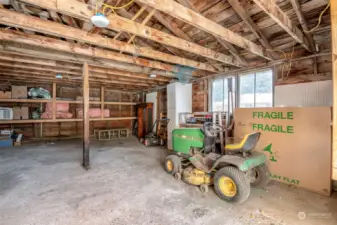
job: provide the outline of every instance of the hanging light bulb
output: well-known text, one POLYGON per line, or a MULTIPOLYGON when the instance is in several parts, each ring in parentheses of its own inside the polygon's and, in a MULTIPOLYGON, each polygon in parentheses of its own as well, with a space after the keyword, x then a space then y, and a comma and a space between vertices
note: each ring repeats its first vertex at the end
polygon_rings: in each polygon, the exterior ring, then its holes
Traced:
POLYGON ((91 17, 91 21, 96 27, 105 28, 109 25, 109 21, 104 15, 100 13, 95 13, 97 14, 91 17))

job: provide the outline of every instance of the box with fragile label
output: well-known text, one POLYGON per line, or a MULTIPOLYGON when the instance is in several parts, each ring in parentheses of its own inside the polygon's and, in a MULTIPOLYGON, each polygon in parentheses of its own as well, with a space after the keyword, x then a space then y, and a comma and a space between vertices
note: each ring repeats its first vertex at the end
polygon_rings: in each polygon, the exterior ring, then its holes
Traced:
POLYGON ((288 184, 303 188, 325 195, 331 195, 331 182, 332 160, 331 142, 332 138, 331 131, 331 126, 332 116, 330 107, 287 107, 281 108, 276 107, 272 108, 239 108, 235 110, 234 119, 235 117, 235 139, 240 140, 245 134, 253 132, 261 132, 260 140, 254 150, 262 152, 267 156, 267 163, 270 171, 270 175, 272 179, 288 184))
POLYGON ((12 86, 12 99, 27 99, 27 86, 12 86))

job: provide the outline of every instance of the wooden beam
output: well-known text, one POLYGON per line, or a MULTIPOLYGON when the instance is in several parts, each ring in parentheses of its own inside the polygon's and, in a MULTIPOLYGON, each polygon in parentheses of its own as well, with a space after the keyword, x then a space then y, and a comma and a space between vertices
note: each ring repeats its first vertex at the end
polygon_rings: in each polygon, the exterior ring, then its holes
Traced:
POLYGON ((79 73, 73 70, 66 70, 54 68, 53 67, 38 65, 40 66, 35 65, 22 63, 10 62, 4 62, 0 61, 0 66, 5 67, 14 68, 27 69, 31 69, 41 71, 48 71, 54 73, 55 75, 58 73, 72 75, 78 75, 79 73))
MULTIPOLYGON (((244 65, 247 65, 247 61, 241 56, 240 55, 237 49, 230 43, 220 38, 216 37, 215 38, 217 41, 219 43, 226 49, 239 61, 244 65)), ((201 14, 195 6, 188 0, 178 0, 179 3, 188 8, 196 12, 197 13, 201 14)), ((178 25, 176 25, 172 27, 178 27, 178 25)), ((182 30, 180 31, 183 33, 184 33, 182 30)), ((161 22, 160 19, 159 21, 161 22)), ((178 29, 180 30, 179 27, 178 29)), ((166 19, 165 21, 167 21, 166 19)))
MULTIPOLYGON (((146 11, 147 6, 142 7, 139 11, 138 9, 137 13, 130 19, 133 21, 135 21, 144 11, 145 9, 146 11)), ((124 31, 120 31, 113 39, 118 39, 123 32, 124 31)))
POLYGON ((53 82, 52 97, 52 104, 53 108, 52 119, 55 120, 56 118, 57 111, 56 100, 57 91, 57 87, 55 82, 53 82))
POLYGON ((312 34, 307 31, 309 31, 306 20, 301 8, 301 5, 300 5, 298 0, 290 0, 291 3, 294 9, 298 19, 301 25, 303 31, 309 42, 309 45, 312 52, 316 52, 316 45, 314 40, 312 34))
POLYGON ((101 107, 101 117, 103 120, 104 116, 104 101, 105 95, 104 86, 101 86, 101 92, 100 97, 101 103, 100 101, 101 107))
MULTIPOLYGON (((108 17, 110 21, 109 28, 115 30, 121 30, 132 33, 138 36, 142 37, 173 47, 180 49, 218 61, 228 64, 241 67, 241 64, 231 57, 196 44, 189 42, 168 34, 124 18, 117 15, 109 15, 108 17)), ((86 4, 73 0, 28 0, 22 0, 25 2, 47 8, 55 10, 64 14, 84 20, 89 21, 92 15, 92 11, 88 7, 86 4)))
POLYGON ((86 170, 90 169, 90 152, 89 154, 90 148, 90 133, 89 108, 89 71, 88 64, 85 62, 83 65, 83 111, 84 115, 83 120, 83 162, 82 164, 83 166, 86 170))
POLYGON ((302 32, 302 31, 292 24, 292 22, 288 16, 281 10, 275 2, 274 0, 252 0, 280 26, 291 36, 306 49, 306 50, 311 51, 308 45, 308 41, 307 39, 302 32))
POLYGON ((158 10, 166 13, 176 18, 192 25, 220 39, 223 39, 231 43, 247 50, 255 54, 265 58, 270 59, 265 54, 263 49, 261 47, 237 34, 210 20, 192 10, 185 7, 177 3, 172 0, 164 0, 166 1, 158 0, 136 0, 139 2, 145 4, 154 8, 158 10))
POLYGON ((262 46, 264 46, 270 54, 272 58, 277 59, 279 58, 277 54, 271 50, 273 50, 273 49, 265 35, 263 33, 258 27, 249 15, 248 13, 243 7, 239 1, 235 0, 228 0, 228 2, 240 17, 253 34, 258 39, 262 46))
MULTIPOLYGON (((175 56, 143 47, 138 47, 134 45, 104 37, 96 34, 90 34, 86 31, 74 28, 50 21, 46 21, 39 18, 33 17, 3 9, 0 9, 0 23, 15 27, 23 28, 34 31, 70 39, 95 45, 106 48, 130 53, 135 55, 139 55, 176 64, 178 64, 209 71, 216 72, 213 67, 207 64, 175 56)), ((176 72, 180 71, 177 67, 169 64, 149 60, 142 58, 129 56, 111 51, 104 50, 106 54, 108 53, 110 58, 115 60, 158 69, 176 72)), ((79 2, 78 2, 80 4, 84 4, 79 2)), ((86 49, 91 49, 90 47, 86 49)))
POLYGON ((33 36, 21 36, 25 33, 20 32, 19 35, 11 33, 5 33, 9 31, 2 31, 0 34, 0 40, 12 41, 17 43, 4 43, 0 44, 0 50, 11 52, 23 55, 28 55, 36 57, 44 57, 50 59, 61 61, 77 63, 82 63, 86 60, 90 65, 138 73, 144 73, 149 74, 154 72, 158 75, 170 78, 174 78, 177 76, 174 72, 159 70, 154 70, 148 67, 139 66, 131 64, 115 61, 111 59, 109 53, 102 49, 89 47, 89 49, 77 44, 72 44, 68 42, 43 37, 35 35, 33 36))
POLYGON ((333 0, 331 2, 330 10, 331 12, 331 20, 332 42, 332 57, 333 73, 332 77, 333 83, 333 128, 332 149, 332 161, 333 163, 332 170, 333 189, 337 191, 337 1, 333 0))

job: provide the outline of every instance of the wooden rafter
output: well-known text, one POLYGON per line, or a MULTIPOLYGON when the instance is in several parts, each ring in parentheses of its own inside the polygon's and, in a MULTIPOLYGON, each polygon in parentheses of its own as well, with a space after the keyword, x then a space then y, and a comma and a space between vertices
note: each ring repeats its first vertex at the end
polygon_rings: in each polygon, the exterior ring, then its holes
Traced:
POLYGON ((311 51, 309 47, 307 38, 306 38, 302 32, 302 31, 292 24, 292 22, 289 17, 285 14, 273 0, 252 0, 266 13, 280 26, 291 36, 306 49, 306 50, 311 51))
POLYGON ((299 0, 290 0, 291 3, 294 9, 298 19, 301 25, 303 31, 309 42, 309 45, 312 52, 316 52, 315 42, 311 33, 309 33, 309 31, 306 20, 304 16, 300 5, 298 1, 299 0))
POLYGON ((272 58, 277 59, 278 57, 278 55, 273 51, 273 47, 270 44, 268 40, 264 34, 262 33, 258 27, 254 22, 247 12, 243 7, 239 1, 235 0, 227 0, 228 2, 233 8, 243 21, 250 30, 259 41, 261 44, 261 45, 265 47, 268 52, 269 50, 269 52, 272 57, 272 58))
MULTIPOLYGON (((45 61, 41 59, 34 59, 22 56, 20 57, 14 56, 10 57, 8 56, 5 60, 0 57, 0 64, 1 66, 0 71, 8 73, 14 72, 14 73, 39 75, 44 76, 50 76, 55 77, 55 74, 59 73, 62 74, 66 74, 66 76, 73 77, 71 76, 79 77, 81 76, 80 69, 78 65, 74 66, 61 63, 50 60, 45 61), (9 60, 9 62, 6 61, 9 60)), ((97 67, 90 67, 91 74, 91 78, 111 79, 124 81, 146 83, 156 85, 163 85, 167 84, 169 80, 165 78, 149 78, 149 76, 144 74, 131 73, 122 71, 111 70, 97 67)))
MULTIPOLYGON (((218 61, 228 64, 236 66, 241 66, 240 62, 237 61, 231 57, 196 44, 189 42, 168 34, 152 28, 143 25, 116 15, 109 15, 108 17, 110 21, 109 28, 112 29, 123 30, 130 33, 167 45, 180 49, 218 61)), ((25 2, 61 12, 61 13, 78 18, 83 20, 88 21, 92 15, 92 11, 88 9, 87 5, 74 0, 22 0, 25 2)))
MULTIPOLYGON (((157 51, 148 48, 136 47, 133 45, 125 43, 120 41, 102 37, 102 36, 94 34, 89 34, 85 31, 78 29, 61 25, 54 22, 42 20, 38 18, 18 13, 3 9, 0 9, 0 23, 6 24, 9 26, 24 28, 35 31, 58 36, 107 48, 131 53, 136 55, 140 55, 177 64, 193 67, 204 70, 209 70, 215 72, 213 67, 209 65, 191 60, 171 55, 157 51)), ((115 58, 114 60, 146 66, 158 69, 178 72, 178 69, 174 66, 156 61, 152 61, 140 58, 136 58, 128 55, 120 54, 110 51, 109 54, 115 58)))
MULTIPOLYGON (((149 20, 150 20, 154 13, 156 13, 156 10, 154 9, 152 9, 142 22, 141 24, 144 25, 146 25, 149 20)), ((134 33, 129 39, 127 42, 127 44, 128 44, 132 43, 136 36, 134 33)), ((121 53, 124 51, 119 52, 121 53)))
POLYGON ((167 0, 163 1, 159 0, 136 0, 139 2, 147 5, 157 9, 185 22, 194 26, 204 31, 213 35, 218 38, 223 39, 231 43, 247 50, 255 54, 270 60, 270 58, 265 55, 263 48, 235 33, 229 30, 197 13, 192 10, 185 7, 177 3, 172 0, 167 0))
MULTIPOLYGON (((237 60, 242 62, 245 65, 247 65, 247 63, 245 59, 241 56, 240 55, 237 49, 230 43, 224 40, 217 37, 214 38, 217 40, 218 44, 219 43, 231 53, 237 60)), ((188 0, 178 0, 179 3, 188 8, 196 12, 196 13, 200 13, 196 7, 188 0)), ((177 24, 176 26, 178 27, 177 24)), ((180 30, 179 27, 178 29, 180 30)), ((183 32, 182 30, 181 32, 183 32)))
MULTIPOLYGON (((83 54, 88 50, 85 48, 75 54, 71 49, 72 45, 67 42, 61 41, 54 45, 50 43, 54 43, 55 39, 45 39, 44 37, 38 36, 32 38, 27 38, 27 35, 23 36, 4 35, 4 32, 0 32, 0 40, 14 41, 18 43, 3 43, 0 47, 1 50, 8 52, 8 51, 23 55, 28 55, 36 57, 44 57, 50 59, 69 62, 80 63, 87 61, 91 65, 109 68, 119 70, 138 73, 148 73, 146 74, 154 73, 161 76, 171 78, 177 77, 174 73, 167 71, 157 70, 153 70, 148 67, 143 67, 111 60, 106 56, 102 55, 98 58, 97 54, 92 54, 89 50, 87 54, 83 54)), ((96 52, 100 51, 94 48, 93 51, 96 52)))

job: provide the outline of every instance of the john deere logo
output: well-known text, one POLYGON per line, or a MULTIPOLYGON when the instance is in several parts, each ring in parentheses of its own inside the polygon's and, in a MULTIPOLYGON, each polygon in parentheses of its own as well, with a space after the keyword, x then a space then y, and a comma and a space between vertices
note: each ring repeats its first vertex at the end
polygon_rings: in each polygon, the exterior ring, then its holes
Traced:
POLYGON ((272 150, 272 144, 270 144, 264 148, 263 151, 265 151, 269 153, 269 160, 272 162, 277 162, 276 156, 272 150))

